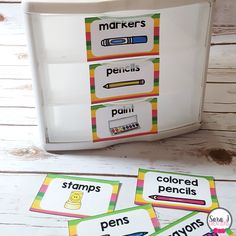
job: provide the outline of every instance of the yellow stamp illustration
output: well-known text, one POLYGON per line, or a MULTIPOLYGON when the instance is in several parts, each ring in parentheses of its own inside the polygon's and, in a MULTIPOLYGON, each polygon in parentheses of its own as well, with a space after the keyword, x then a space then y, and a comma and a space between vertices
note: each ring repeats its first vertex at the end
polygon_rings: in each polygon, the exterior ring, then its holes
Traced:
POLYGON ((73 210, 77 210, 81 208, 81 201, 83 196, 83 192, 79 191, 72 191, 70 194, 69 198, 66 202, 64 206, 64 208, 73 210))

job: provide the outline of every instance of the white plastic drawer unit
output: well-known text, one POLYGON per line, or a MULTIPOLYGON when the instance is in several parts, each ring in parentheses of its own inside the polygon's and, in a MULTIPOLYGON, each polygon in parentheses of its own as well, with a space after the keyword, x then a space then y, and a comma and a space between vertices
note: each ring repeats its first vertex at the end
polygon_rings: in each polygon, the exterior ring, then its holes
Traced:
POLYGON ((118 143, 134 141, 145 141, 156 140, 181 134, 195 130, 200 127, 206 72, 208 61, 213 0, 62 0, 52 1, 46 0, 29 0, 23 2, 26 19, 30 52, 32 60, 34 88, 36 92, 39 123, 43 145, 46 150, 68 150, 98 148, 118 143))

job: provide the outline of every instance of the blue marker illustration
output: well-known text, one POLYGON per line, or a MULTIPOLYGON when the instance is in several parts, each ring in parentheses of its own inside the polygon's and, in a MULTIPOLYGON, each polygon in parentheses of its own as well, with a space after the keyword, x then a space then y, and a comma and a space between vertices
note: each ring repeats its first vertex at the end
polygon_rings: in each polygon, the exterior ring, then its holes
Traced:
POLYGON ((144 36, 136 36, 124 37, 110 38, 104 39, 101 41, 101 45, 105 47, 110 46, 126 45, 129 44, 136 44, 147 43, 148 39, 146 35, 142 35, 144 36))
MULTIPOLYGON (((133 233, 124 235, 121 236, 143 236, 149 233, 147 232, 137 232, 133 233)), ((104 236, 112 236, 109 234, 104 234, 106 235, 101 235, 104 236)))

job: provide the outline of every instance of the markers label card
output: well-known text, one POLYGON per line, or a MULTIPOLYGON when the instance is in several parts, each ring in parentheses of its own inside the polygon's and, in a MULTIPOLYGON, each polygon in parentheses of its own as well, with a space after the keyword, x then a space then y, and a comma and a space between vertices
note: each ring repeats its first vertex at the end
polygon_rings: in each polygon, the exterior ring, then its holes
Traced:
POLYGON ((188 175, 176 173, 166 172, 151 170, 139 169, 136 192, 135 203, 138 204, 145 204, 150 203, 154 206, 161 207, 181 209, 188 210, 193 210, 209 212, 213 209, 218 207, 218 201, 216 195, 215 185, 213 177, 207 176, 200 176, 188 175))
POLYGON ((111 59, 116 58, 130 57, 150 55, 155 55, 159 54, 159 34, 160 14, 156 14, 152 15, 129 17, 113 17, 115 18, 105 17, 101 18, 95 17, 85 19, 86 31, 87 61, 111 59))
POLYGON ((110 213, 87 218, 85 219, 75 220, 69 221, 69 230, 70 236, 85 236, 89 235, 104 236, 142 236, 146 235, 146 236, 150 235, 156 231, 159 227, 159 223, 156 217, 155 211, 153 209, 151 205, 145 205, 143 206, 135 207, 121 210, 110 213))
POLYGON ((90 65, 90 77, 91 99, 92 103, 99 103, 111 101, 128 99, 132 98, 153 96, 157 96, 159 93, 159 59, 150 59, 148 60, 134 60, 118 61, 107 64, 96 64, 90 65))
POLYGON ((230 230, 226 230, 226 232, 219 235, 220 234, 213 233, 207 224, 207 218, 208 214, 200 212, 193 212, 167 226, 157 230, 156 232, 151 235, 152 236, 157 236, 155 235, 162 236, 183 236, 181 235, 188 236, 232 236, 234 235, 232 231, 230 230))
POLYGON ((113 140, 123 138, 138 136, 140 135, 155 134, 157 133, 157 98, 153 98, 140 102, 133 103, 127 104, 129 103, 122 104, 96 105, 91 107, 92 118, 93 140, 94 142, 108 140, 113 140))
POLYGON ((57 175, 49 174, 44 181, 32 205, 30 210, 32 211, 45 213, 59 215, 74 217, 85 217, 104 213, 113 211, 115 207, 118 192, 119 188, 119 182, 117 181, 102 180, 98 179, 83 178, 72 176, 57 175))

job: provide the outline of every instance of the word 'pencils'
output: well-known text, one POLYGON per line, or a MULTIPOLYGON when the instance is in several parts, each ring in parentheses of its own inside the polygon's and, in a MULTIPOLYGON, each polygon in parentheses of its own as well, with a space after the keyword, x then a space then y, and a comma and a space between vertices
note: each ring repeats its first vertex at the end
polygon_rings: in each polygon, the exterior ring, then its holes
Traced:
POLYGON ((144 79, 140 79, 140 80, 123 81, 118 82, 108 83, 106 85, 102 86, 107 89, 117 88, 121 87, 132 86, 139 85, 143 85, 145 84, 145 80, 144 79))
POLYGON ((155 195, 151 195, 148 197, 154 200, 162 201, 166 201, 175 202, 184 203, 191 204, 202 205, 206 205, 206 204, 205 200, 191 199, 184 198, 172 197, 167 196, 155 195))

